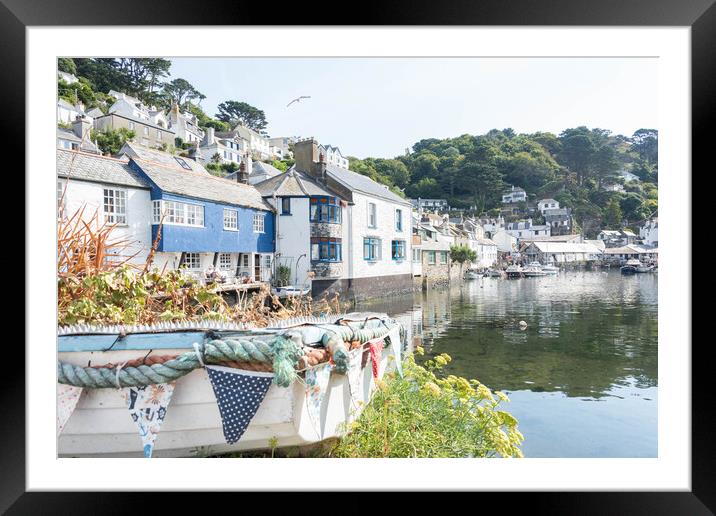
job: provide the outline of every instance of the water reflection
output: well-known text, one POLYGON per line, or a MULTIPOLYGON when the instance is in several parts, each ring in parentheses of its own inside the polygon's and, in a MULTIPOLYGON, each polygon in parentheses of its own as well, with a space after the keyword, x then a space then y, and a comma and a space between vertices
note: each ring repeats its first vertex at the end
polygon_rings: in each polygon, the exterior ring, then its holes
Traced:
POLYGON ((364 304, 359 308, 384 311, 400 317, 415 335, 421 335, 427 358, 446 351, 454 358, 447 369, 449 373, 478 379, 492 388, 508 391, 513 401, 509 408, 518 418, 526 436, 525 451, 530 456, 656 456, 657 348, 657 274, 625 276, 613 271, 562 273, 555 277, 508 280, 488 278, 468 282, 459 287, 364 304), (574 435, 568 434, 574 444, 558 454, 542 433, 549 432, 553 437, 564 431, 564 418, 581 418, 574 435), (622 431, 644 434, 640 447, 618 434, 620 424, 626 425, 622 431), (641 403, 638 410, 632 406, 636 399, 641 403), (527 323, 526 329, 520 328, 520 320, 527 323), (573 440, 586 440, 580 447, 573 440))

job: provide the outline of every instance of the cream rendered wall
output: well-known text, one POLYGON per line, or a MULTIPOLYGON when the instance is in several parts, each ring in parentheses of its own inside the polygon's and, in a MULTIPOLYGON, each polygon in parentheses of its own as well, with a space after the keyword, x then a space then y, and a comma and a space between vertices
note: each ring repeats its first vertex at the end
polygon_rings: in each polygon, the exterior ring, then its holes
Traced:
POLYGON ((407 274, 412 274, 412 248, 411 244, 412 228, 411 206, 398 204, 360 193, 354 192, 353 197, 355 205, 349 207, 350 213, 350 220, 346 220, 344 208, 344 262, 348 266, 344 277, 356 278, 407 274), (363 237, 376 237, 381 239, 382 256, 380 260, 375 262, 369 262, 363 259, 363 237), (405 259, 398 261, 391 259, 391 242, 395 239, 405 240, 405 259), (368 202, 376 204, 377 220, 377 228, 368 228, 368 202), (403 230, 399 233, 395 228, 395 209, 402 209, 403 230))
POLYGON ((126 240, 131 243, 123 253, 129 255, 139 253, 130 261, 134 263, 144 263, 152 244, 151 237, 151 203, 149 190, 69 179, 57 179, 63 183, 64 193, 65 213, 70 216, 84 206, 83 218, 89 222, 97 212, 99 222, 104 223, 103 207, 104 197, 104 188, 124 189, 127 193, 127 205, 126 209, 127 225, 118 225, 112 232, 112 238, 118 240, 126 240))

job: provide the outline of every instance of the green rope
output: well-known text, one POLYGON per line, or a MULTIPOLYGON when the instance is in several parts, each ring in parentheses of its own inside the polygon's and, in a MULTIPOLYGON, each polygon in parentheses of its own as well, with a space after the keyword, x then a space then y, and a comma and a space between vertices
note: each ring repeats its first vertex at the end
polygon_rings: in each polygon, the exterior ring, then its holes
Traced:
MULTIPOLYGON (((196 351, 189 351, 161 364, 105 368, 82 367, 66 363, 58 362, 58 379, 60 383, 89 388, 111 388, 146 385, 171 382, 202 366, 196 351)), ((205 343, 200 351, 203 361, 207 363, 219 363, 229 361, 237 361, 271 363, 274 371, 274 383, 286 387, 296 379, 295 365, 304 353, 303 349, 293 341, 279 335, 270 341, 241 339, 212 340, 205 343)))
MULTIPOLYGON (((233 361, 264 363, 272 364, 275 384, 287 388, 297 377, 296 367, 299 360, 305 353, 299 339, 291 338, 296 336, 288 332, 268 341, 257 339, 216 339, 205 342, 199 349, 201 360, 195 351, 187 351, 166 362, 149 365, 98 368, 77 366, 68 363, 58 362, 58 383, 87 388, 105 388, 130 387, 171 382, 202 366, 202 361, 211 364, 233 361)), ((344 340, 358 340, 365 342, 385 334, 388 327, 352 329, 342 325, 334 334, 331 330, 323 336, 323 344, 331 353, 337 374, 345 374, 348 369, 349 354, 344 340)))

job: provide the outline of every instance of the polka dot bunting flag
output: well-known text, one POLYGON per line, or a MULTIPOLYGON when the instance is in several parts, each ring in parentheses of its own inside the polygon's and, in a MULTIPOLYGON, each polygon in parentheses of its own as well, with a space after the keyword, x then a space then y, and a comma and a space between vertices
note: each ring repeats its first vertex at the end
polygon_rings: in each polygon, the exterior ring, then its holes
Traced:
POLYGON ((221 366, 205 366, 214 391, 222 421, 224 437, 228 444, 233 444, 239 441, 258 409, 266 394, 271 384, 274 374, 270 373, 240 370, 221 366))

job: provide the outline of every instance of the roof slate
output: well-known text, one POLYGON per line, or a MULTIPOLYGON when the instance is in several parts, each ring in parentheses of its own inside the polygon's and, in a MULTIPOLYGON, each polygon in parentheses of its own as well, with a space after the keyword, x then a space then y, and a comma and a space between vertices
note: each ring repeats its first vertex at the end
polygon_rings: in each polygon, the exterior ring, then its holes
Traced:
POLYGON ((149 184, 145 181, 134 171, 129 167, 127 159, 118 159, 77 151, 62 149, 56 149, 56 168, 58 177, 140 188, 149 188, 149 184))
POLYGON ((277 196, 292 196, 296 197, 313 196, 337 196, 334 192, 328 190, 317 183, 308 175, 298 171, 292 166, 287 172, 265 180, 254 185, 257 189, 264 197, 277 196))
POLYGON ((389 201, 406 205, 410 205, 410 200, 402 198, 391 191, 386 187, 374 181, 368 177, 331 164, 326 164, 326 171, 329 176, 349 189, 384 199, 389 201))
POLYGON ((273 211, 272 207, 263 200, 258 190, 252 186, 217 177, 208 173, 200 163, 188 158, 182 158, 193 170, 186 170, 178 163, 173 155, 158 151, 150 150, 135 144, 126 143, 121 152, 127 154, 158 187, 165 192, 195 198, 258 209, 266 211, 273 211))

